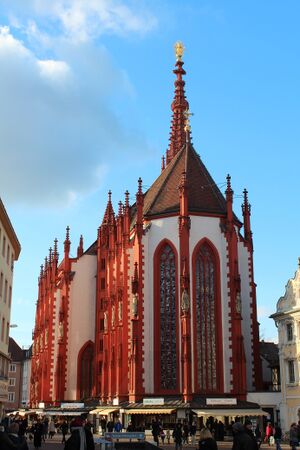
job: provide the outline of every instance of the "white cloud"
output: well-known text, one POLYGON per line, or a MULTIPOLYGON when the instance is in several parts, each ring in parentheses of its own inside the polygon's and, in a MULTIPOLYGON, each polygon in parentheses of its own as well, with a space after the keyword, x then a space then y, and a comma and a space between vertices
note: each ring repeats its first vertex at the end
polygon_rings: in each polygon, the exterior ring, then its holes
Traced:
POLYGON ((13 36, 8 27, 0 27, 0 153, 1 167, 0 190, 8 201, 45 205, 65 205, 98 188, 106 174, 109 166, 117 159, 122 164, 128 154, 137 154, 142 145, 145 150, 147 146, 138 136, 137 131, 132 135, 125 132, 119 120, 109 105, 111 97, 117 94, 121 98, 129 99, 131 94, 127 77, 113 64, 107 51, 101 46, 96 47, 89 43, 75 45, 65 41, 60 41, 58 46, 53 48, 53 58, 39 58, 20 40, 13 36))

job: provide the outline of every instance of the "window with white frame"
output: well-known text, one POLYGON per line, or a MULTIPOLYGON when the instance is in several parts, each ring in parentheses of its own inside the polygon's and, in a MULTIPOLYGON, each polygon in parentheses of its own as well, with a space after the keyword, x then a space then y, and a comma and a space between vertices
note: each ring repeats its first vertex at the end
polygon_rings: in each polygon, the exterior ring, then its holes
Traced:
POLYGON ((8 402, 14 402, 15 400, 15 393, 13 392, 8 392, 8 402))
POLYGON ((289 360, 288 363, 288 382, 291 383, 295 383, 295 367, 294 360, 289 360))
POLYGON ((16 378, 9 378, 9 386, 15 386, 16 384, 16 378))
POLYGON ((16 372, 16 364, 10 364, 9 368, 9 372, 16 372))
POLYGON ((293 324, 291 323, 287 323, 286 328, 287 337, 287 341, 292 341, 293 339, 293 324))

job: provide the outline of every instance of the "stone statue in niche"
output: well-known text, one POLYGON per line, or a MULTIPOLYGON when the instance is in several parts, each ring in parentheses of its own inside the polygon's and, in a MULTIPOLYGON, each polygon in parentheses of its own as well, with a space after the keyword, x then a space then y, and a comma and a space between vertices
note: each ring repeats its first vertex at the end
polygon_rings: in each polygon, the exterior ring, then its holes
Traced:
POLYGON ((137 293, 135 294, 133 294, 132 303, 132 315, 137 316, 138 312, 138 297, 137 293))
POLYGON ((122 321, 122 303, 120 300, 118 303, 118 317, 119 321, 122 321))
POLYGON ((59 323, 59 328, 58 326, 59 330, 59 339, 62 340, 63 338, 64 331, 63 327, 63 323, 61 320, 59 323))
POLYGON ((115 325, 115 306, 112 306, 112 314, 111 319, 112 327, 116 326, 115 325))
POLYGON ((45 345, 48 345, 48 329, 46 329, 45 334, 45 345))
POLYGON ((106 312, 104 312, 104 331, 107 331, 108 327, 108 313, 106 312))
POLYGON ((238 291, 236 295, 236 312, 239 314, 241 314, 241 295, 239 291, 238 291))
POLYGON ((190 303, 189 295, 186 289, 184 289, 182 293, 181 302, 181 308, 183 313, 187 313, 189 311, 190 303))

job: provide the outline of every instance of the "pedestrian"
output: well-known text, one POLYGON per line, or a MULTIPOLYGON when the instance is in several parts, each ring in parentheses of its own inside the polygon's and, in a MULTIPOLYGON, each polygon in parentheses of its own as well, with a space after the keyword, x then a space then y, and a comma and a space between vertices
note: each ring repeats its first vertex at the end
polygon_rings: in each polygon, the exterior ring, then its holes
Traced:
POLYGON ((158 420, 156 419, 152 421, 152 431, 153 439, 157 446, 159 445, 159 441, 158 438, 160 431, 160 424, 158 420))
POLYGON ((181 423, 177 423, 173 432, 173 436, 175 443, 175 449, 178 450, 182 450, 182 440, 183 436, 182 431, 182 427, 181 423))
POLYGON ((164 445, 164 442, 166 435, 163 429, 164 428, 161 428, 160 433, 160 437, 162 441, 162 445, 164 445))
POLYGON ((292 423, 290 427, 289 435, 290 443, 291 450, 296 450, 296 448, 298 444, 298 431, 296 423, 292 423))
POLYGON ((107 423, 107 428, 108 432, 113 432, 114 428, 114 424, 112 420, 109 420, 107 423))
POLYGON ((212 434, 208 428, 206 427, 201 429, 199 437, 199 450, 218 450, 217 444, 215 439, 213 438, 212 434))
POLYGON ((189 430, 189 425, 187 421, 185 420, 183 424, 183 444, 188 444, 189 430))
POLYGON ((273 428, 271 422, 268 422, 267 425, 265 433, 265 442, 267 442, 270 447, 270 439, 273 435, 273 428))
POLYGON ((45 443, 47 436, 48 438, 48 420, 44 420, 42 424, 42 438, 45 443))
POLYGON ((122 423, 120 419, 118 419, 114 426, 114 431, 117 432, 122 432, 123 427, 122 423))
POLYGON ((252 423, 250 419, 246 419, 244 424, 245 430, 246 432, 253 441, 253 442, 255 446, 256 450, 258 450, 258 444, 255 436, 252 429, 252 423))
POLYGON ((70 427, 71 431, 71 436, 67 439, 65 443, 64 450, 94 450, 95 446, 92 434, 90 428, 86 426, 86 415, 82 415, 73 421, 72 422, 72 427, 70 427))
POLYGON ((237 422, 232 425, 233 434, 233 443, 232 450, 256 450, 257 448, 256 444, 253 440, 246 432, 246 430, 244 426, 241 422, 237 422))
POLYGON ((170 441, 171 435, 169 427, 166 431, 166 435, 167 443, 170 444, 170 441))
MULTIPOLYGON (((16 422, 12 422, 9 427, 8 432, 8 436, 11 441, 17 446, 18 450, 28 450, 28 447, 27 442, 24 436, 25 435, 21 436, 19 434, 19 424, 16 422)), ((2 446, 0 446, 1 450, 2 450, 2 446)))
POLYGON ((106 431, 106 426, 107 422, 104 415, 103 417, 102 415, 102 418, 100 422, 101 428, 102 436, 104 436, 104 434, 106 431))
POLYGON ((257 425, 255 429, 255 436, 258 447, 258 449, 260 448, 262 441, 262 435, 258 422, 257 425))
POLYGON ((190 428, 191 442, 192 445, 195 445, 196 432, 197 430, 196 424, 197 423, 193 422, 190 428))
POLYGON ((62 443, 65 443, 66 441, 66 436, 68 432, 68 424, 66 420, 65 419, 61 425, 62 439, 62 443))
MULTIPOLYGON (((278 423, 275 423, 274 432, 274 437, 276 446, 276 450, 282 450, 281 445, 282 436, 282 432, 281 428, 278 423)), ((297 439, 298 441, 298 437, 297 435, 297 439)), ((297 431, 298 433, 298 428, 297 431)))
POLYGON ((18 450, 18 445, 14 444, 9 437, 5 430, 4 426, 2 425, 0 425, 0 449, 3 450, 18 450))
POLYGON ((43 426, 40 420, 39 420, 34 424, 33 429, 33 442, 35 449, 37 449, 41 448, 42 442, 43 426))
POLYGON ((49 436, 51 440, 55 434, 56 430, 55 432, 55 424, 53 420, 51 420, 49 424, 49 436))

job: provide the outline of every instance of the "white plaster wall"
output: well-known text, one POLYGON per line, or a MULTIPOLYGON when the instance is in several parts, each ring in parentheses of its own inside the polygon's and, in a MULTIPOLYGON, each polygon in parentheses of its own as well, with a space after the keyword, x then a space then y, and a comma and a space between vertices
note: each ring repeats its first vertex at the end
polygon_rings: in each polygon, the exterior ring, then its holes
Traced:
POLYGON ((97 259, 95 255, 83 255, 78 261, 72 264, 72 269, 75 273, 74 277, 71 283, 70 292, 69 316, 68 351, 67 360, 67 379, 66 400, 76 400, 77 378, 77 368, 78 354, 81 348, 86 342, 90 340, 94 343, 95 333, 96 281, 97 259))
MULTIPOLYGON (((169 218, 153 220, 149 229, 143 239, 144 247, 145 276, 144 281, 144 312, 145 318, 144 323, 145 353, 147 357, 144 362, 145 384, 145 393, 151 393, 154 391, 154 340, 153 331, 154 327, 153 308, 153 289, 154 285, 153 274, 153 257, 157 247, 163 239, 171 240, 179 255, 178 217, 169 218)), ((218 251, 220 260, 220 268, 221 284, 220 282, 222 305, 223 343, 224 386, 225 392, 229 392, 231 388, 231 380, 230 372, 232 365, 230 361, 231 353, 229 346, 229 334, 228 319, 229 311, 228 304, 229 298, 227 284, 227 265, 228 261, 226 248, 227 244, 226 240, 220 229, 220 218, 191 216, 190 244, 190 267, 192 267, 192 254, 195 247, 201 239, 205 237, 211 241, 218 251)), ((181 353, 178 360, 181 361, 181 353)), ((191 288, 193 282, 191 277, 191 288)), ((180 378, 180 388, 182 384, 180 378)), ((181 342, 181 336, 179 338, 181 342)))
MULTIPOLYGON (((144 360, 144 369, 145 393, 154 393, 154 337, 153 333, 154 325, 153 296, 154 298, 153 286, 154 282, 153 275, 153 259, 156 248, 163 239, 167 239, 172 242, 172 243, 179 254, 178 220, 177 216, 168 218, 153 220, 150 228, 143 238, 144 250, 144 264, 145 269, 144 278, 144 349, 147 356, 144 360)), ((181 353, 179 356, 179 361, 181 361, 181 353)), ((182 338, 179 336, 180 342, 182 338)))
MULTIPOLYGON (((218 252, 220 261, 220 289, 221 293, 222 315, 223 337, 223 356, 224 378, 224 391, 229 392, 231 388, 231 377, 230 372, 233 364, 230 362, 231 354, 231 349, 229 348, 230 340, 229 325, 228 321, 229 315, 229 309, 228 305, 229 301, 229 294, 227 285, 228 281, 227 277, 228 271, 227 265, 228 261, 227 248, 227 242, 224 235, 220 229, 220 218, 209 217, 193 216, 191 218, 190 243, 190 253, 191 257, 190 262, 190 268, 192 268, 192 258, 193 252, 199 241, 204 238, 209 239, 216 248, 218 252)), ((191 289, 191 302, 194 302, 193 293, 191 289)), ((193 285, 193 277, 191 274, 191 288, 193 285)), ((192 343, 194 342, 194 338, 192 335, 192 343)), ((192 347, 192 358, 194 353, 192 347)))
POLYGON ((254 389, 253 382, 253 377, 252 370, 254 362, 253 363, 252 348, 253 342, 252 331, 252 327, 251 310, 250 305, 252 301, 250 294, 249 262, 249 252, 242 242, 238 242, 239 264, 239 270, 241 278, 241 292, 242 314, 242 329, 244 340, 244 345, 246 357, 247 389, 250 391, 254 389))

